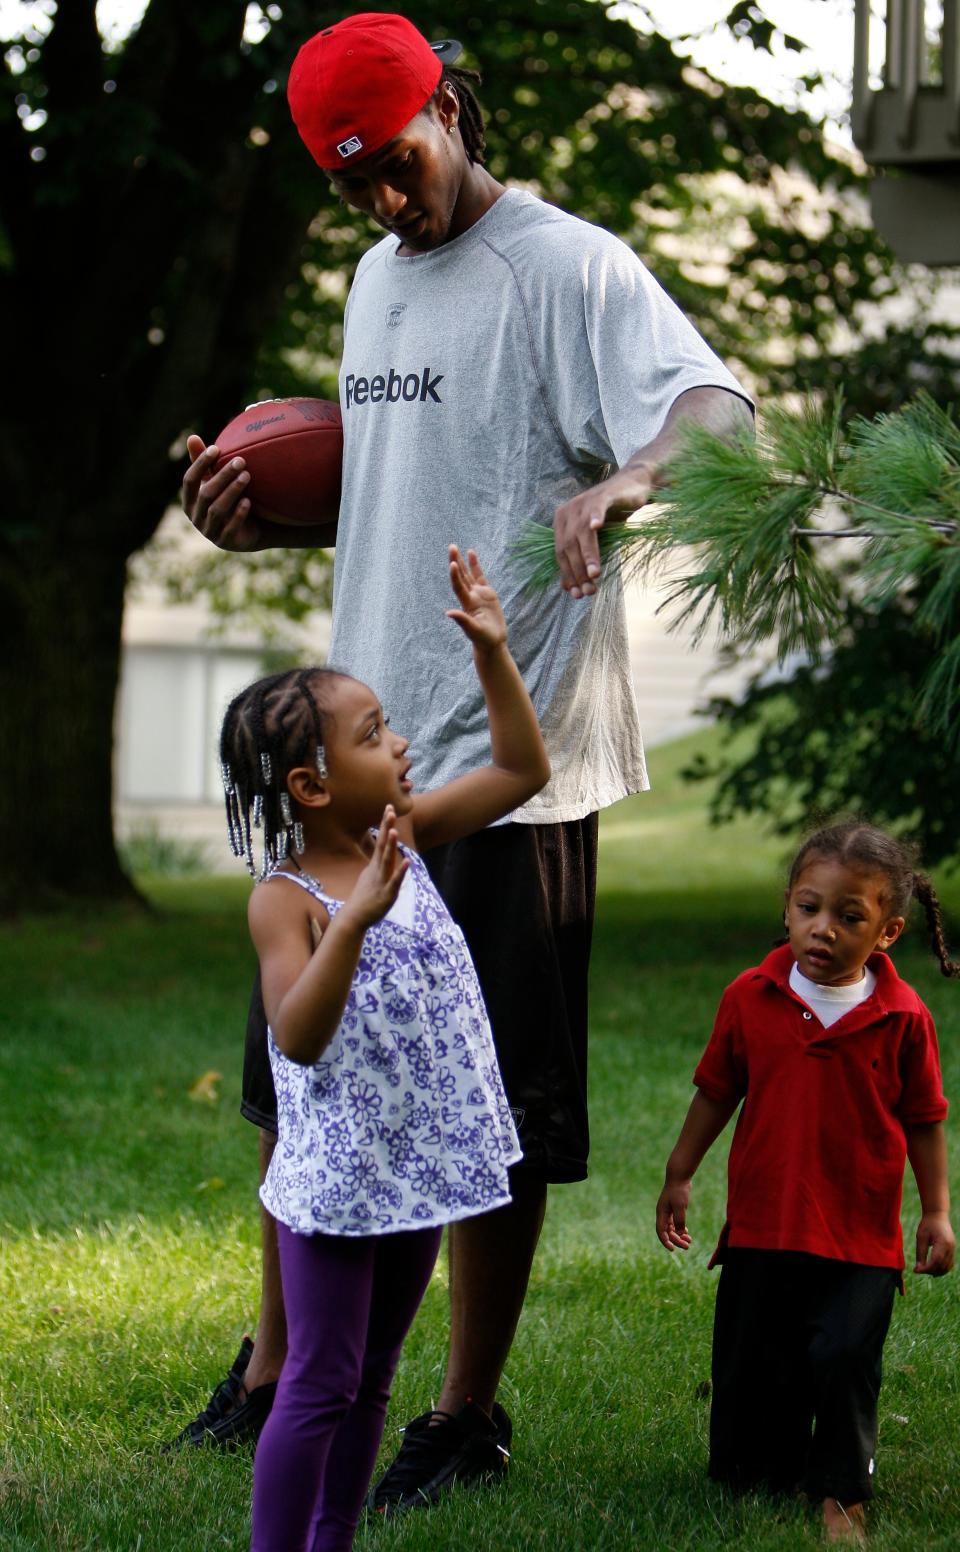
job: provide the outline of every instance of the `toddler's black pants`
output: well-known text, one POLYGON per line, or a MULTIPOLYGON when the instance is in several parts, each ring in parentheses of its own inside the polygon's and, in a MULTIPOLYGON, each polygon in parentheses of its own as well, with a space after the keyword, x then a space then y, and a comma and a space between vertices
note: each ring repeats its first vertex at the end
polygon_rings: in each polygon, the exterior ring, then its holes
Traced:
POLYGON ((802 1253, 728 1248, 722 1267, 714 1323, 712 1405, 710 1427, 710 1476, 741 1489, 765 1484, 775 1491, 804 1490, 813 1498, 836 1497, 841 1503, 860 1502, 872 1496, 883 1347, 901 1274, 890 1269, 840 1262, 802 1253))

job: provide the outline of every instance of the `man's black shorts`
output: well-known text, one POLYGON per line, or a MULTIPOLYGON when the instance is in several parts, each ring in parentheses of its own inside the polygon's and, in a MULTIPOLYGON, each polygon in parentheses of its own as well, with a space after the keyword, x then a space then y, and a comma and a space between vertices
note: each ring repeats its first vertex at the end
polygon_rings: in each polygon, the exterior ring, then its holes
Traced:
MULTIPOLYGON (((595 813, 580 821, 541 825, 511 824, 490 828, 424 854, 424 860, 470 948, 485 999, 506 1090, 514 1115, 524 1156, 518 1168, 531 1170, 550 1183, 585 1179, 589 1141, 587 1110, 587 981, 595 901, 598 819, 595 813)), ((276 1131, 276 1106, 266 1044, 266 1025, 258 975, 252 992, 246 1038, 241 1111, 254 1125, 276 1131)))

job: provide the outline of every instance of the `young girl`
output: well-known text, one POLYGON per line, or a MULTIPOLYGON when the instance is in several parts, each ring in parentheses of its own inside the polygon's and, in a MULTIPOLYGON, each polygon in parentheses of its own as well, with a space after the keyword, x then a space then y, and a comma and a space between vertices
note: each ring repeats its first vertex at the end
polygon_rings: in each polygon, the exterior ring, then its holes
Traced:
POLYGON ((470 640, 489 715, 492 763, 431 792, 413 795, 407 739, 390 728, 374 692, 349 676, 327 669, 296 670, 261 680, 237 697, 225 715, 221 744, 231 843, 253 870, 253 828, 264 826, 263 872, 249 902, 249 924, 260 962, 278 1107, 278 1143, 260 1195, 277 1222, 289 1351, 255 1458, 252 1552, 339 1552, 350 1547, 380 1440, 389 1391, 400 1348, 431 1275, 444 1224, 509 1202, 507 1167, 520 1157, 478 984, 463 941, 416 852, 477 830, 518 807, 544 785, 550 770, 533 708, 507 646, 504 616, 472 550, 466 565, 451 546, 449 574, 460 606, 447 612, 470 640))
POLYGON ((793 863, 785 896, 788 942, 735 980, 723 996, 711 1039, 694 1075, 697 1091, 670 1159, 657 1208, 657 1233, 666 1250, 689 1248, 686 1220, 692 1175, 742 1099, 729 1159, 727 1218, 711 1265, 722 1262, 714 1326, 710 1475, 737 1487, 801 1488, 821 1503, 828 1541, 864 1540, 863 1503, 872 1495, 882 1349, 904 1265, 900 1213, 905 1158, 909 1156, 921 1202, 914 1272, 942 1276, 953 1265, 955 1240, 950 1224, 943 1120, 946 1115, 934 1025, 920 998, 900 979, 886 952, 901 934, 911 895, 921 900, 944 975, 960 974, 947 957, 936 895, 901 844, 873 826, 852 822, 819 831, 807 840, 793 863))

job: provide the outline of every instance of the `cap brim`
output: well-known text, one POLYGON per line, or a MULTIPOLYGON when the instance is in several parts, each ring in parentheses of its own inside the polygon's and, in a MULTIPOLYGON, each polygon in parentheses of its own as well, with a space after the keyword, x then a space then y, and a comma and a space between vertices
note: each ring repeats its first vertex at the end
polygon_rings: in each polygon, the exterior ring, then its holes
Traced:
POLYGON ((442 39, 431 43, 430 47, 445 66, 453 64, 463 51, 463 45, 455 39, 442 39))

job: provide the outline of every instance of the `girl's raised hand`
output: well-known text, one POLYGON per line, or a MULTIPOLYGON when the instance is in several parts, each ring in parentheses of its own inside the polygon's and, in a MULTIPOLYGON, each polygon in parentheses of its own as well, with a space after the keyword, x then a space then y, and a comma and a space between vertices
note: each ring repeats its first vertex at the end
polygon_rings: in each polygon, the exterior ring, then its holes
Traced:
POLYGON ((397 897, 409 864, 399 848, 395 809, 388 804, 384 811, 370 860, 359 876, 355 885, 342 909, 364 929, 385 917, 397 897))
POLYGON ((475 647, 483 652, 490 652, 507 641, 507 630, 505 618, 496 592, 484 575, 475 550, 468 550, 466 565, 457 546, 450 544, 449 551, 451 584, 460 604, 460 608, 448 610, 447 615, 458 624, 475 647))

